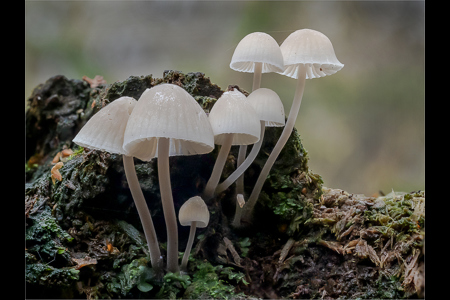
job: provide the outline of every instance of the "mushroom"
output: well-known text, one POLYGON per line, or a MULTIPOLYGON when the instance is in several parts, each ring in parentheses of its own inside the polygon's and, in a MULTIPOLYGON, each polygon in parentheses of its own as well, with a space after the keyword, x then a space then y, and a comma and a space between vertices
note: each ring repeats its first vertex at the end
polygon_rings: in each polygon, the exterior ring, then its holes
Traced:
POLYGON ((162 270, 162 261, 153 221, 138 181, 134 165, 133 157, 128 154, 123 148, 124 132, 130 115, 137 101, 130 97, 120 97, 103 108, 94 115, 89 120, 81 129, 72 141, 83 147, 104 151, 111 153, 122 154, 126 178, 137 210, 141 221, 149 249, 152 267, 157 271, 162 270))
MULTIPOLYGON (((282 72, 284 68, 283 56, 279 46, 275 39, 266 33, 260 32, 255 32, 247 35, 240 41, 235 50, 231 59, 230 68, 236 71, 254 73, 253 80, 252 92, 260 88, 261 79, 262 73, 277 72, 282 72)), ((247 145, 241 145, 239 151, 237 163, 239 167, 244 161, 247 150, 247 145)), ((243 193, 244 176, 241 176, 237 182, 237 189, 238 193, 243 193)))
POLYGON ((179 221, 182 226, 191 226, 187 245, 182 259, 181 268, 182 271, 186 271, 188 260, 191 250, 195 236, 196 228, 203 228, 207 226, 209 222, 210 216, 207 206, 201 197, 196 196, 189 199, 180 207, 179 214, 179 221))
POLYGON ((254 73, 253 82, 253 91, 259 88, 260 86, 261 77, 262 73, 277 72, 282 72, 284 69, 283 57, 278 44, 270 35, 262 32, 255 32, 247 35, 241 40, 235 49, 230 64, 231 69, 242 72, 254 73))
MULTIPOLYGON (((255 110, 259 117, 261 134, 258 142, 254 144, 248 156, 241 165, 239 165, 235 171, 225 180, 217 186, 215 193, 218 194, 226 189, 241 176, 250 165, 254 160, 259 152, 264 137, 265 127, 279 127, 284 126, 285 120, 284 107, 277 93, 270 89, 264 88, 259 88, 253 92, 247 97, 247 101, 255 110)), ((240 218, 242 210, 242 206, 236 206, 236 211, 234 220, 232 224, 236 227, 240 226, 240 218)))
POLYGON ((244 95, 236 89, 224 93, 216 102, 210 112, 209 119, 214 135, 214 143, 221 146, 220 150, 218 155, 211 175, 207 183, 202 197, 207 201, 213 197, 229 152, 232 145, 243 145, 254 144, 259 140, 260 132, 260 122, 257 114, 244 95))
POLYGON ((257 200, 265 180, 268 175, 270 170, 279 154, 286 143, 294 127, 300 106, 304 89, 306 79, 317 78, 333 74, 342 69, 344 65, 337 60, 331 41, 323 34, 317 31, 309 29, 301 29, 290 34, 285 40, 280 47, 284 60, 285 70, 281 74, 298 79, 293 101, 286 125, 277 143, 273 149, 261 172, 245 207, 243 217, 248 219, 257 200))
POLYGON ((161 198, 167 233, 167 270, 174 273, 179 271, 178 262, 178 231, 171 187, 169 167, 169 156, 203 154, 211 152, 214 148, 214 140, 213 133, 206 114, 193 97, 182 88, 173 84, 160 84, 144 91, 131 114, 124 135, 123 148, 132 155, 144 161, 148 161, 157 156, 158 174, 161 198))

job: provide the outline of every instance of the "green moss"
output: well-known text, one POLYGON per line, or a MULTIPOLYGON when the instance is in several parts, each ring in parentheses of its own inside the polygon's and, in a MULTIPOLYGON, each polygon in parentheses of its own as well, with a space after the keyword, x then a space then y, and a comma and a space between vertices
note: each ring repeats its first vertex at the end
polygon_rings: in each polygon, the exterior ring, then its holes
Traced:
POLYGON ((35 252, 39 254, 46 253, 49 257, 53 257, 57 254, 60 254, 69 260, 68 254, 59 250, 64 249, 63 243, 72 242, 73 238, 64 230, 60 226, 52 215, 50 208, 46 206, 40 214, 32 215, 30 217, 33 221, 32 225, 26 229, 26 233, 25 238, 29 252, 35 252))
POLYGON ((133 260, 130 264, 123 265, 121 272, 116 277, 112 278, 111 282, 107 283, 107 290, 112 293, 121 294, 125 296, 134 288, 136 288, 142 292, 146 293, 152 290, 154 285, 155 284, 151 282, 156 278, 156 273, 152 269, 148 267, 148 260, 145 258, 141 258, 133 260))
POLYGON ((424 223, 424 213, 419 209, 424 197, 424 192, 414 192, 410 193, 398 192, 393 192, 385 196, 379 197, 375 202, 375 204, 372 209, 369 209, 364 212, 364 218, 371 226, 375 228, 385 236, 395 235, 397 241, 404 239, 408 236, 414 234, 419 233, 424 223))
POLYGON ((245 284, 249 284, 245 281, 243 273, 234 271, 234 269, 230 267, 224 268, 222 265, 212 266, 209 262, 197 263, 197 270, 193 276, 192 282, 186 290, 182 298, 193 299, 233 299, 245 296, 241 293, 237 294, 234 292, 236 284, 242 283, 245 284))
POLYGON ((32 264, 26 264, 26 280, 28 283, 44 285, 51 286, 69 286, 75 282, 79 279, 79 270, 70 267, 58 269, 51 266, 47 264, 37 263, 32 264))

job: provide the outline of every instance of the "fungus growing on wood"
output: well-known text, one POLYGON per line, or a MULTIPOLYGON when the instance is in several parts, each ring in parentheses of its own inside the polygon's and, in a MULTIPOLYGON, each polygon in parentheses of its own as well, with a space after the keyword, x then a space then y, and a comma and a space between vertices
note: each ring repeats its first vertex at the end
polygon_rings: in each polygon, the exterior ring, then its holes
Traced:
POLYGON ((260 132, 260 126, 259 119, 254 109, 247 101, 246 97, 240 92, 235 89, 226 92, 216 101, 209 115, 209 119, 214 135, 214 143, 222 146, 218 155, 211 175, 207 183, 202 197, 207 201, 213 197, 229 152, 232 145, 243 145, 254 144, 259 140, 260 132))
POLYGON ((193 243, 195 235, 196 228, 203 228, 207 226, 209 222, 210 215, 207 206, 201 197, 196 196, 189 199, 180 207, 179 214, 179 221, 182 226, 191 226, 187 245, 183 257, 181 265, 181 270, 186 271, 189 256, 193 243))
POLYGON ((51 172, 51 179, 53 184, 55 184, 55 180, 62 181, 62 177, 59 171, 59 169, 63 166, 63 162, 58 162, 52 167, 51 172))
POLYGON ((123 148, 124 132, 130 115, 137 101, 130 97, 122 97, 117 99, 100 110, 93 116, 89 120, 75 137, 73 142, 83 147, 104 151, 111 153, 122 154, 124 167, 127 180, 133 199, 141 221, 149 249, 152 267, 156 270, 162 270, 162 261, 156 234, 151 215, 148 209, 146 202, 139 184, 134 165, 133 157, 128 154, 123 148))
MULTIPOLYGON (((268 34, 261 32, 255 32, 249 34, 242 39, 236 47, 231 60, 230 68, 237 71, 244 72, 254 73, 253 80, 252 92, 260 88, 262 73, 277 72, 282 72, 284 68, 283 56, 279 46, 275 39, 268 34)), ((237 163, 237 167, 242 164, 245 158, 247 150, 247 145, 240 145, 237 163)), ((237 182, 237 193, 244 193, 244 176, 241 176, 237 182)), ((261 136, 259 140, 263 140, 261 136)))
POLYGON ((245 207, 243 217, 248 219, 258 198, 262 188, 271 168, 287 141, 294 127, 301 103, 305 82, 306 79, 317 78, 333 74, 342 69, 344 65, 340 63, 336 57, 331 41, 323 34, 317 31, 309 29, 302 29, 294 32, 287 37, 280 47, 284 60, 285 70, 281 74, 298 79, 293 101, 285 127, 278 141, 265 164, 258 178, 253 190, 245 207))
POLYGON ((131 114, 127 124, 124 136, 123 148, 134 156, 142 160, 147 161, 157 156, 158 173, 160 192, 167 232, 167 270, 174 273, 179 271, 178 262, 178 234, 176 218, 171 188, 169 165, 169 156, 204 154, 211 152, 214 148, 214 139, 212 130, 205 112, 192 96, 179 86, 172 84, 161 84, 144 91, 131 114))

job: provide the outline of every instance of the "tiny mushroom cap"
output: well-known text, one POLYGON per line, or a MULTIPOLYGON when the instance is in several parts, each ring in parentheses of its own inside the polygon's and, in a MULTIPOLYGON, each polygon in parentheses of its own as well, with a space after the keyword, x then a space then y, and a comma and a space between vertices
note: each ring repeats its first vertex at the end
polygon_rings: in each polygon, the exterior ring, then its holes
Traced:
POLYGON ((248 103, 253 107, 259 116, 260 120, 265 122, 265 127, 281 127, 285 125, 285 116, 283 103, 277 93, 270 89, 264 88, 259 88, 251 93, 247 98, 248 103))
POLYGON ((227 134, 233 134, 233 138, 232 145, 247 145, 256 143, 259 139, 261 130, 259 117, 253 107, 248 102, 244 94, 243 94, 236 89, 226 92, 217 100, 210 112, 209 119, 214 135, 214 143, 218 145, 222 145, 227 134))
POLYGON ((182 226, 191 226, 191 222, 196 222, 196 227, 203 228, 207 226, 209 222, 210 216, 207 206, 202 198, 198 196, 194 196, 186 201, 180 208, 179 213, 179 221, 182 226))
POLYGON ((133 98, 124 96, 115 100, 100 110, 94 115, 89 120, 81 129, 73 140, 74 143, 87 148, 106 151, 110 153, 123 154, 127 154, 123 147, 124 134, 128 119, 137 101, 133 98))
POLYGON ((323 77, 324 76, 333 74, 342 69, 344 65, 340 63, 335 54, 331 41, 323 33, 309 29, 302 29, 294 32, 289 35, 280 46, 284 59, 285 71, 278 73, 294 78, 298 78, 298 67, 301 63, 306 66, 306 79, 323 77))
POLYGON ((255 63, 257 62, 262 63, 262 73, 275 72, 281 72, 284 70, 283 57, 278 44, 270 35, 260 32, 255 32, 249 34, 242 39, 236 47, 230 63, 230 68, 237 71, 244 72, 253 73, 255 69, 255 63))
POLYGON ((182 88, 173 84, 160 84, 156 86, 145 90, 139 99, 129 119, 125 132, 123 147, 129 154, 142 160, 147 161, 157 156, 157 147, 159 138, 170 138, 169 156, 203 154, 211 152, 214 148, 213 133, 206 114, 201 107, 191 95, 182 88))

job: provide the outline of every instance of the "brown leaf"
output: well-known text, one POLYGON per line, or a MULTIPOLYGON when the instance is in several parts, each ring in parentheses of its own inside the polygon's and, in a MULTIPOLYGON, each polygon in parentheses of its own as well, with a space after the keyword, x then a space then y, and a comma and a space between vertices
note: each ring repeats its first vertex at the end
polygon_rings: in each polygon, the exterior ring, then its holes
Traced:
POLYGON ((93 78, 95 79, 90 79, 89 77, 85 76, 82 77, 82 81, 83 80, 89 83, 91 88, 94 88, 100 85, 101 84, 106 84, 106 82, 103 78, 103 76, 97 75, 93 78))
POLYGON ((80 259, 72 258, 72 261, 76 263, 75 269, 77 269, 77 270, 85 266, 97 264, 97 260, 93 258, 87 256, 85 257, 80 259))

